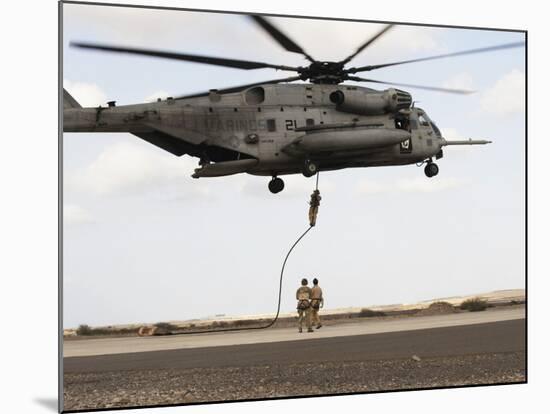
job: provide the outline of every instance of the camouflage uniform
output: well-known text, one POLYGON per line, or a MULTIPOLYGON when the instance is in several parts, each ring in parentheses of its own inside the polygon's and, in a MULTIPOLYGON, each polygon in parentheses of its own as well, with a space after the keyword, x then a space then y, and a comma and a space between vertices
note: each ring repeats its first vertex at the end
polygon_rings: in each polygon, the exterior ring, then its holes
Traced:
POLYGON ((316 325, 317 329, 321 327, 320 317, 318 313, 320 308, 324 305, 324 301, 323 297, 322 290, 318 285, 314 285, 314 286, 311 290, 311 313, 312 325, 316 325))
POLYGON ((309 332, 312 332, 311 323, 310 309, 311 309, 309 300, 311 296, 311 289, 307 286, 301 286, 296 293, 296 298, 298 301, 297 306, 298 318, 298 322, 299 332, 302 332, 302 327, 304 319, 309 332))
POLYGON ((314 191, 311 195, 309 214, 309 218, 310 224, 311 226, 315 226, 319 207, 321 199, 320 193, 319 190, 314 190, 314 191))

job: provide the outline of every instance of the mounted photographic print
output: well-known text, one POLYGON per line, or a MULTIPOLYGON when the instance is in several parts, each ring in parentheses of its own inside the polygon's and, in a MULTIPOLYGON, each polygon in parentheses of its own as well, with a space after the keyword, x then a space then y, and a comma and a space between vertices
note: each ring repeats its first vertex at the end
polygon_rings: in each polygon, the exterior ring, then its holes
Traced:
POLYGON ((472 28, 339 19, 80 3, 60 2, 60 154, 62 158, 61 369, 60 399, 65 412, 308 397, 526 382, 526 32, 496 28, 472 28))

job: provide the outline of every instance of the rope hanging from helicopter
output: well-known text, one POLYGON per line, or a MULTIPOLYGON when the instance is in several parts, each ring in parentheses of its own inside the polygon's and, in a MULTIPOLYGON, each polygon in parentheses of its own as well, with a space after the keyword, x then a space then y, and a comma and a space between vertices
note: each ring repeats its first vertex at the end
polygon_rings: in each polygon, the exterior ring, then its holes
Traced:
POLYGON ((277 308, 276 314, 272 320, 265 325, 248 327, 235 328, 213 329, 202 331, 178 332, 172 335, 198 334, 202 334, 218 332, 253 330, 266 329, 271 327, 276 323, 279 318, 280 314, 283 278, 286 264, 290 255, 294 249, 306 235, 316 225, 316 219, 321 199, 318 187, 319 183, 319 172, 317 172, 315 189, 311 196, 309 214, 309 225, 305 231, 299 236, 288 251, 282 265, 279 278, 279 286, 277 308))

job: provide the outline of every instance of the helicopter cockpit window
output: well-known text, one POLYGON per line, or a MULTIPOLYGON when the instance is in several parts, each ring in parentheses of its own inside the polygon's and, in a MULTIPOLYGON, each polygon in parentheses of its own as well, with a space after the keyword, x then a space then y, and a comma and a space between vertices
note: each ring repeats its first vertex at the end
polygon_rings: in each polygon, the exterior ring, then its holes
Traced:
POLYGON ((424 115, 425 114, 420 113, 418 116, 418 119, 420 123, 420 125, 425 126, 429 126, 429 122, 428 121, 424 115))
POLYGON ((267 122, 267 128, 268 132, 275 132, 276 130, 276 123, 275 119, 268 119, 267 122))
POLYGON ((433 122, 431 122, 432 129, 434 130, 435 134, 439 137, 441 137, 441 133, 439 129, 435 123, 433 122))

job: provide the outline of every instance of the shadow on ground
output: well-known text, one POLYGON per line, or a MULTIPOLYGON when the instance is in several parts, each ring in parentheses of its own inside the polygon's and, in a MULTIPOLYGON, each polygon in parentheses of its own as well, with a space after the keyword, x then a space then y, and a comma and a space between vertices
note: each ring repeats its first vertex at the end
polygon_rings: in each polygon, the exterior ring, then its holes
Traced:
POLYGON ((53 412, 58 412, 58 399, 56 398, 50 398, 46 397, 46 398, 39 397, 34 399, 34 402, 44 407, 53 412))

